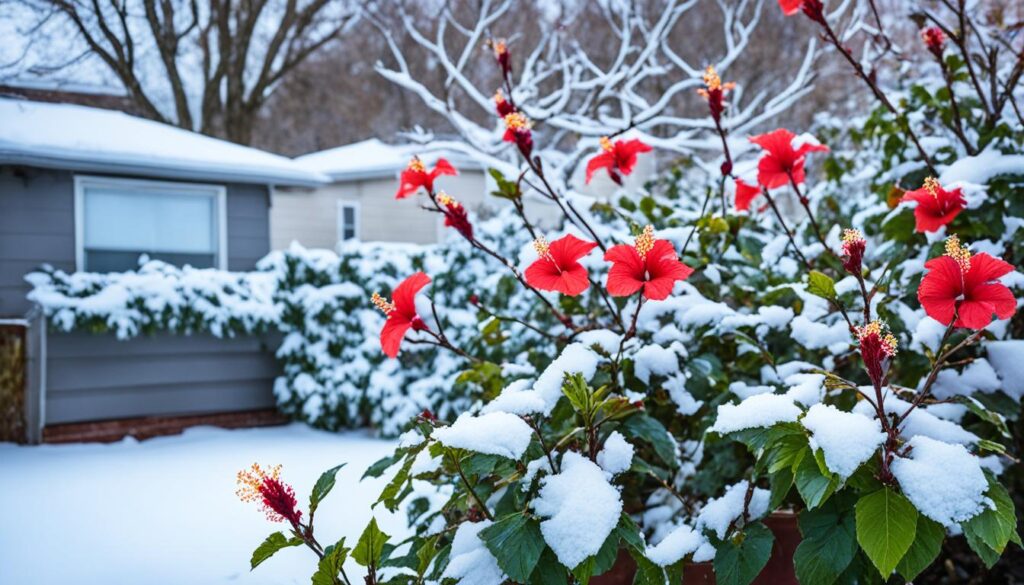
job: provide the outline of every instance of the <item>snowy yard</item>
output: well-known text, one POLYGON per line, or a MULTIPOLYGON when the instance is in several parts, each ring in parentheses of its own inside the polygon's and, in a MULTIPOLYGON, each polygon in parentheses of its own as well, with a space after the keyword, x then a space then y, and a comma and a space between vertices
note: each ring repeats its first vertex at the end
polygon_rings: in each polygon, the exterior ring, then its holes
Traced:
MULTIPOLYGON (((283 464, 282 478, 294 485, 302 509, 307 507, 309 490, 322 471, 342 461, 348 464, 338 475, 338 485, 317 512, 317 533, 326 544, 344 535, 354 543, 370 517, 370 504, 376 499, 384 480, 357 481, 367 466, 392 451, 395 443, 358 432, 331 434, 296 425, 248 430, 190 429, 181 436, 158 438, 142 442, 131 440, 109 445, 89 444, 25 447, 0 443, 0 515, 4 522, 0 561, 2 583, 44 585, 60 583, 93 584, 142 583, 149 585, 197 585, 223 583, 266 584, 309 583, 316 559, 307 548, 287 548, 250 573, 249 560, 252 550, 272 531, 285 529, 283 524, 269 524, 255 504, 242 504, 235 495, 235 473, 254 462, 283 464)), ((403 521, 380 507, 375 513, 383 530, 393 535, 402 531, 403 521)))

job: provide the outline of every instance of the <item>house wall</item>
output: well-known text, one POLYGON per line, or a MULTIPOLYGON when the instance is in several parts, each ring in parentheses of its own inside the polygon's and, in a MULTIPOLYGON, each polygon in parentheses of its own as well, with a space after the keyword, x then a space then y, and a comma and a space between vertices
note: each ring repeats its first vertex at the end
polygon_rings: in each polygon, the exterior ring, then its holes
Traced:
MULTIPOLYGON (((36 396, 42 405, 44 424, 52 424, 156 415, 180 415, 249 410, 273 406, 273 381, 280 371, 273 354, 278 341, 253 338, 219 339, 205 335, 185 336, 162 334, 119 341, 112 335, 48 332, 46 340, 36 396)), ((0 166, 0 316, 22 316, 30 309, 24 275, 45 262, 69 272, 75 269, 73 173, 0 166)), ((269 251, 269 195, 267 186, 230 184, 226 186, 228 268, 232 270, 249 270, 269 251)))
MULTIPOLYGON (((338 240, 338 201, 353 201, 359 204, 359 239, 363 241, 403 242, 421 244, 436 243, 443 232, 441 216, 421 209, 429 202, 423 192, 398 201, 394 196, 399 182, 396 177, 389 177, 339 182, 312 190, 275 190, 270 215, 272 249, 285 249, 295 240, 308 248, 334 249, 338 240)), ((509 204, 488 194, 493 187, 482 171, 466 170, 455 176, 442 176, 435 182, 436 187, 445 191, 475 213, 488 213, 486 209, 509 204)), ((558 212, 555 206, 529 200, 526 207, 529 217, 540 219, 543 224, 553 225, 558 212)))
POLYGON ((147 416, 202 414, 260 409, 274 407, 273 382, 281 371, 273 353, 280 340, 252 338, 220 339, 207 335, 186 336, 163 334, 120 341, 112 335, 100 335, 77 332, 67 333, 50 333, 47 337, 46 392, 44 421, 46 425, 147 416))
MULTIPOLYGON (((30 289, 23 276, 45 263, 66 271, 75 270, 74 203, 74 175, 70 172, 18 167, 0 166, 0 317, 15 317, 24 315, 31 307, 25 296, 30 289)), ((227 256, 229 270, 250 270, 270 249, 268 187, 261 185, 228 184, 227 189, 227 256)))

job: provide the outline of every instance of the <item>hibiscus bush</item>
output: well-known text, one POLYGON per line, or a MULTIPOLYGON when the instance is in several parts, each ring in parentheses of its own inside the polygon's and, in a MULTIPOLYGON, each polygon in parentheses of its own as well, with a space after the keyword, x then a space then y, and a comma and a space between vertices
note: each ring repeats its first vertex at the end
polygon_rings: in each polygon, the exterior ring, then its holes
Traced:
POLYGON ((677 583, 700 563, 711 564, 718 584, 750 584, 780 550, 775 521, 797 522, 801 540, 789 562, 800 584, 920 582, 942 554, 953 571, 985 571, 1021 542, 1008 468, 1017 462, 1024 334, 1020 315, 1022 201, 1013 195, 1024 179, 1024 123, 1016 107, 1022 70, 1014 28, 969 16, 963 4, 912 13, 916 45, 899 48, 896 37, 906 24, 874 13, 828 13, 820 0, 780 1, 783 13, 809 20, 829 48, 825 56, 843 64, 873 102, 855 117, 819 116, 813 135, 780 129, 738 136, 742 84, 724 83, 713 65, 705 69, 694 101, 702 107, 701 146, 715 145, 715 154, 691 152, 682 164, 641 188, 630 181, 642 159, 670 142, 640 122, 626 122, 589 144, 582 183, 605 180, 620 187, 609 200, 581 196, 568 163, 542 141, 564 139, 564 126, 590 130, 575 114, 560 118, 550 111, 553 97, 522 88, 507 44, 490 42, 501 90, 493 104, 499 123, 495 135, 519 163, 514 173, 496 172, 500 195, 516 201, 529 191, 548 199, 565 213, 563 230, 543 234, 517 204, 518 231, 533 241, 511 254, 479 229, 454 197, 434 191, 431 172, 414 159, 402 177, 402 193, 423 189, 434 211, 479 255, 490 258, 531 302, 507 308, 477 304, 481 335, 506 341, 527 334, 545 340, 539 349, 487 356, 469 339, 452 336, 429 274, 414 270, 389 296, 373 295, 373 303, 385 316, 380 345, 392 356, 422 344, 461 358, 464 378, 489 381, 455 418, 424 411, 410 425, 395 453, 372 466, 365 475, 389 479, 375 506, 408 512, 410 533, 394 541, 371 521, 355 546, 322 547, 313 536, 313 499, 307 522, 275 473, 264 474, 255 497, 292 531, 270 536, 253 557, 254 566, 283 546, 307 545, 320 558, 314 582, 352 584, 341 568, 347 555, 365 569, 365 583, 574 583, 631 570, 633 583, 677 583), (920 83, 880 85, 885 76, 865 65, 898 57, 921 69, 920 83), (858 58, 848 43, 867 25, 857 17, 872 19, 858 58), (954 556, 963 542, 971 557, 954 556))

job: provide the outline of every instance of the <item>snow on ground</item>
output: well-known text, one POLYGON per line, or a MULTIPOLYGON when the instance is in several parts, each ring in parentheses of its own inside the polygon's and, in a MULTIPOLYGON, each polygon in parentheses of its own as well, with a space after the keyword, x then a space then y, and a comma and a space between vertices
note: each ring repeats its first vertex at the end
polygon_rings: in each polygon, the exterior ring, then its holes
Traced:
MULTIPOLYGON (((268 522, 255 504, 244 504, 235 497, 235 472, 253 463, 282 464, 282 479, 294 485, 301 508, 306 511, 309 491, 322 471, 344 461, 348 465, 339 472, 336 487, 317 511, 316 532, 325 546, 343 535, 353 545, 370 517, 370 507, 389 477, 358 482, 365 468, 394 449, 395 442, 373 438, 365 432, 331 434, 297 424, 261 429, 227 430, 204 427, 190 429, 180 436, 157 438, 141 442, 130 439, 114 444, 51 445, 32 447, 0 444, 0 562, 1 582, 46 585, 61 583, 91 584, 144 583, 148 585, 265 584, 308 584, 315 567, 315 557, 306 547, 285 549, 250 573, 249 562, 252 550, 269 534, 285 526, 268 522)), ((393 536, 404 533, 404 514, 390 515, 381 506, 374 512, 383 530, 393 536)), ((351 577, 356 568, 345 567, 351 577)))

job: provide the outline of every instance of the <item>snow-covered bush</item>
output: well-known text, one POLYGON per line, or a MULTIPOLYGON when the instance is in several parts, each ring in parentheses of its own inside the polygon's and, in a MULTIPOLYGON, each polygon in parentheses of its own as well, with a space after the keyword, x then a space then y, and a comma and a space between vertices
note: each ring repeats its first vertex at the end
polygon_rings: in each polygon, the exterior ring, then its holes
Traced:
POLYGON ((27 297, 41 307, 51 326, 61 331, 84 330, 95 332, 112 331, 121 340, 162 330, 182 333, 207 332, 219 337, 229 337, 267 332, 274 329, 279 319, 279 310, 273 301, 275 282, 271 274, 250 272, 235 273, 212 269, 179 268, 160 261, 150 260, 143 263, 137 271, 120 273, 66 273, 48 266, 25 277, 34 288, 27 297))
MULTIPOLYGON (((426 342, 464 357, 468 372, 500 368, 502 389, 452 420, 422 413, 394 453, 366 473, 391 478, 378 503, 393 511, 405 505, 415 535, 368 557, 364 550, 382 537, 372 522, 358 544, 368 583, 438 582, 472 584, 583 582, 610 570, 624 552, 637 563, 637 583, 677 583, 687 562, 712 561, 719 584, 747 584, 759 574, 772 555, 774 536, 761 519, 779 509, 797 515, 803 538, 792 561, 801 584, 915 579, 934 562, 948 536, 961 535, 986 566, 993 566, 1017 535, 1014 505, 999 475, 1015 459, 1007 418, 1019 412, 1021 341, 1020 202, 1024 124, 1015 108, 1022 68, 998 59, 1016 33, 954 13, 920 12, 930 23, 969 22, 970 30, 926 30, 921 44, 900 49, 886 29, 893 18, 847 2, 828 14, 819 0, 780 1, 786 14, 804 14, 879 105, 861 119, 822 119, 814 137, 781 129, 747 137, 751 115, 739 86, 723 83, 712 66, 679 82, 668 76, 681 61, 661 36, 666 32, 618 4, 603 4, 614 18, 643 32, 642 49, 624 50, 609 75, 574 48, 530 51, 519 70, 505 42, 491 41, 503 91, 493 105, 501 122, 482 127, 400 71, 386 73, 447 115, 483 158, 520 157, 508 190, 532 189, 562 207, 568 223, 558 234, 540 233, 524 220, 537 249, 506 258, 481 243, 450 197, 434 191, 427 170, 413 161, 402 182, 427 191, 436 211, 480 253, 495 256, 537 302, 504 321, 531 326, 542 314, 556 319, 557 349, 533 370, 476 360, 471 346, 444 335, 422 290, 429 277, 416 272, 376 304, 388 317, 380 333, 386 352, 426 342), (706 116, 699 125, 664 114, 657 96, 641 95, 630 74, 665 77, 662 87, 701 86, 706 116), (683 152, 693 161, 643 190, 627 180, 650 145, 683 152), (574 194, 572 178, 593 174, 624 186, 613 203, 574 194), (921 86, 899 86, 900 75, 866 69, 893 56, 922 70, 921 86), (590 110, 587 90, 619 92, 606 98, 617 107, 590 110), (655 129, 661 122, 687 129, 662 140, 655 129), (941 35, 956 39, 947 56, 941 35), (590 132, 611 135, 596 144, 590 132), (985 60, 971 60, 981 46, 985 60)), ((463 53, 449 59, 445 42, 420 38, 456 85, 476 97, 463 53)), ((469 38, 491 29, 498 14, 482 17, 479 29, 453 22, 469 38)), ((661 25, 678 16, 670 2, 661 25)))

